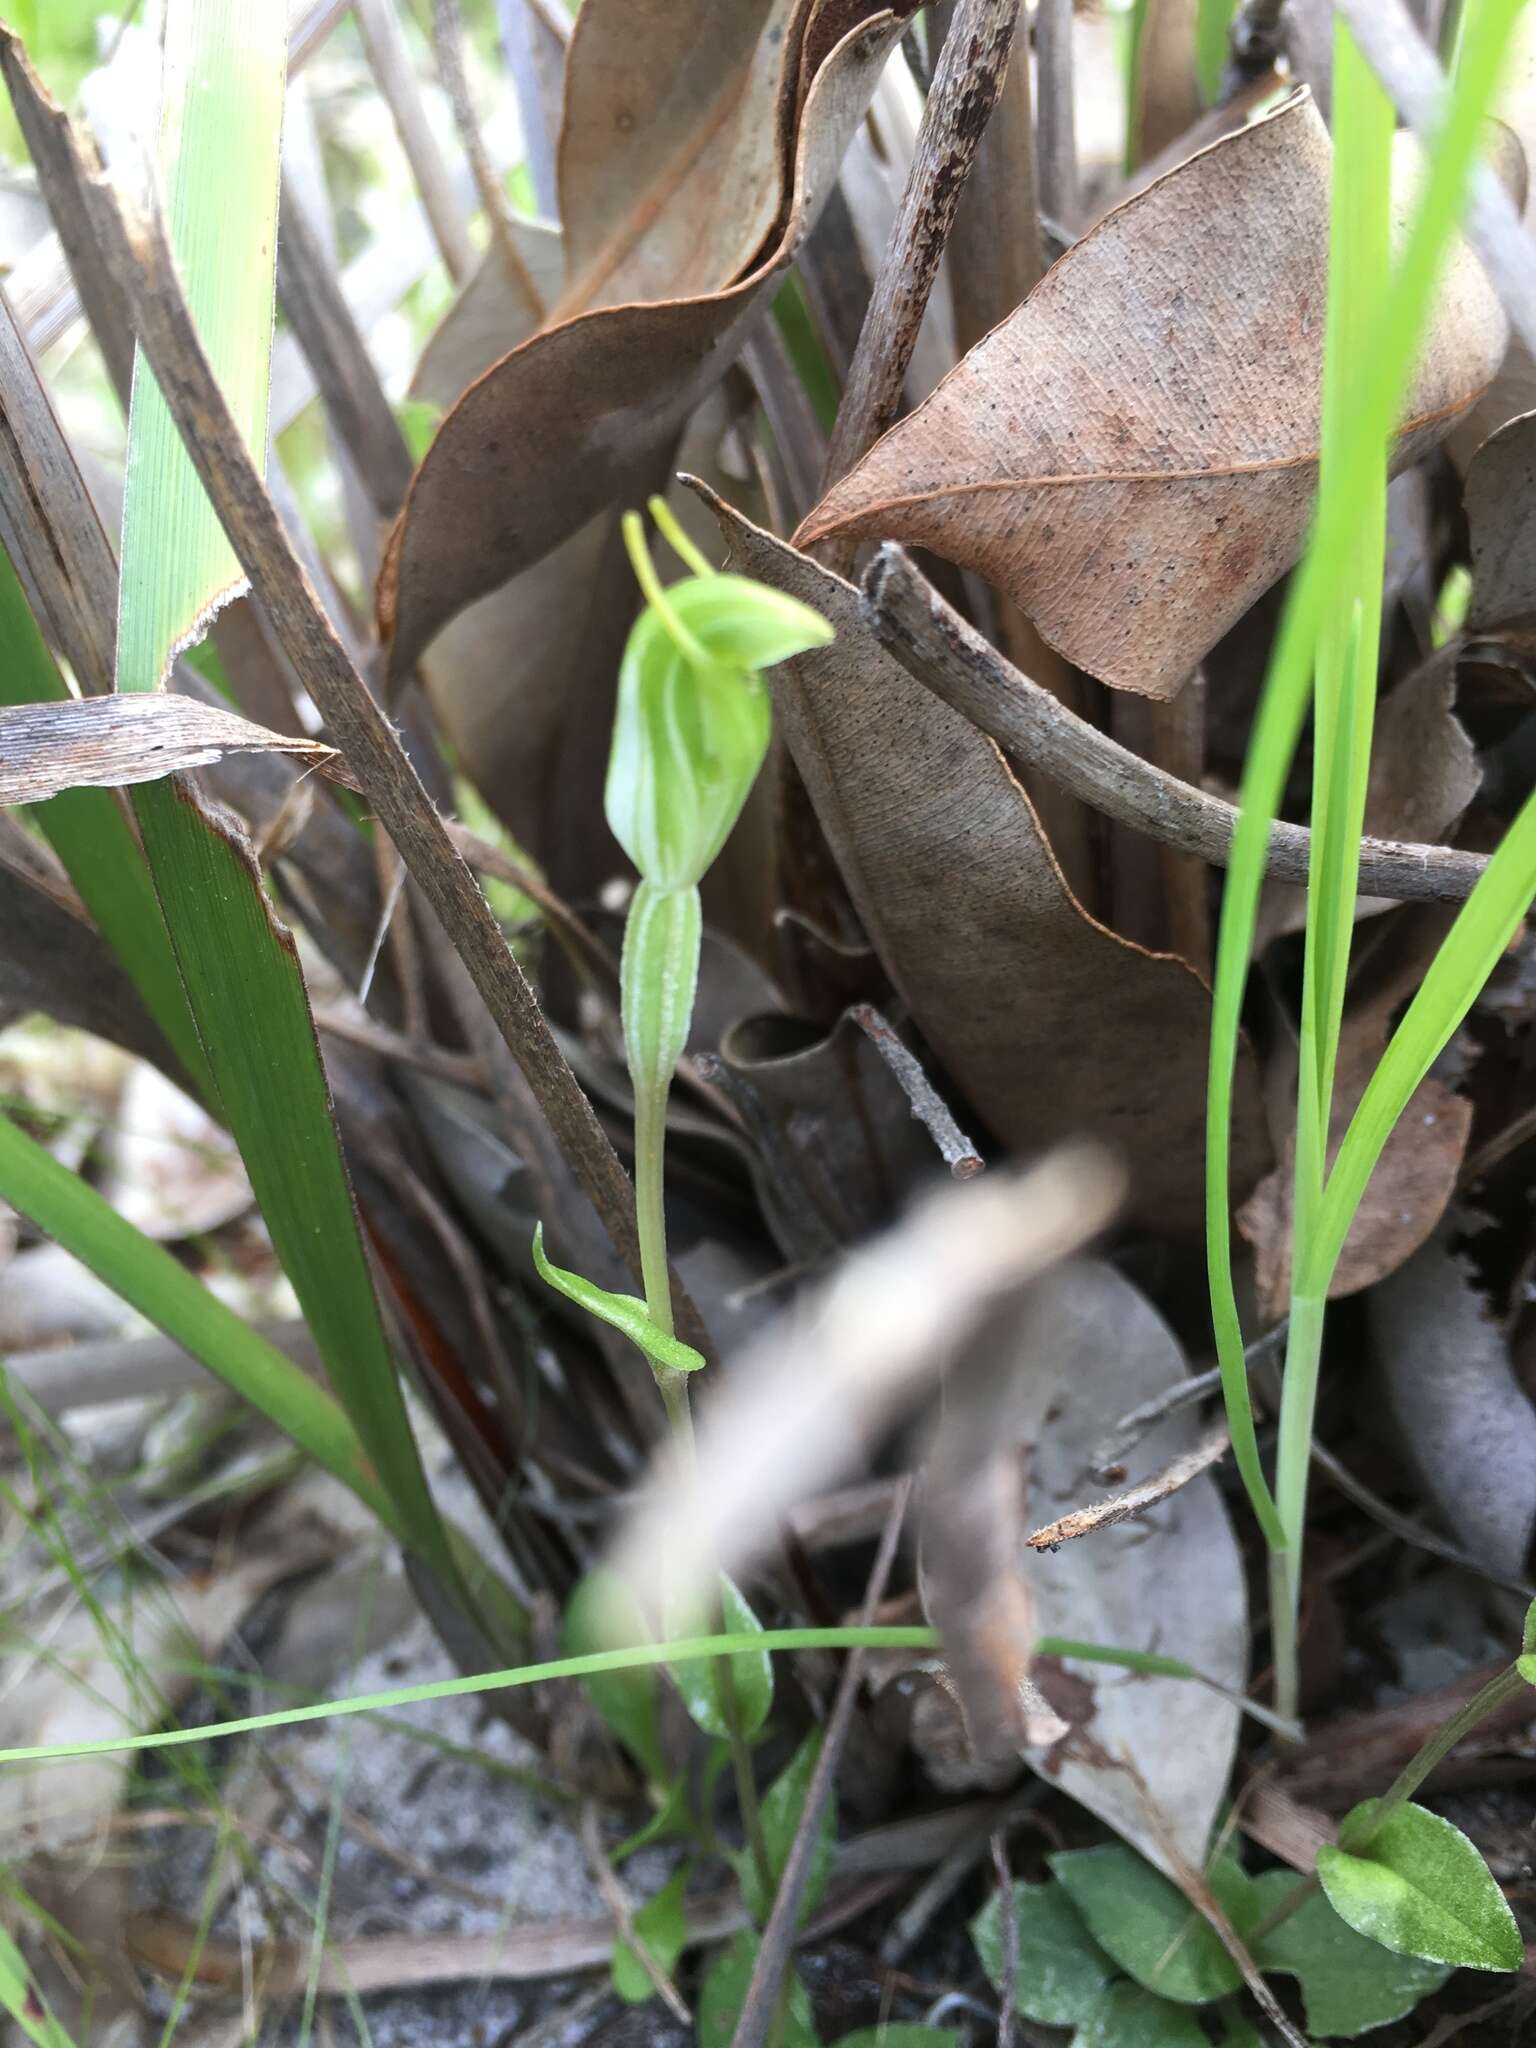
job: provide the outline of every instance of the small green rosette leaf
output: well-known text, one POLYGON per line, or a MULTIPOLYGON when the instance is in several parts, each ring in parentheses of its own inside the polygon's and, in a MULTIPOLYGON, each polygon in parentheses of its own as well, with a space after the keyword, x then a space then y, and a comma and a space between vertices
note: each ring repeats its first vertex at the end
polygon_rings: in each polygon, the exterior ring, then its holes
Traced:
MULTIPOLYGON (((1301 1985, 1309 2033, 1319 2039, 1357 2037, 1404 2017, 1443 1984, 1450 1972, 1445 1965, 1390 1951, 1347 1926, 1323 1894, 1313 1891, 1300 1906, 1252 1943, 1251 1952, 1261 1971, 1290 1973, 1301 1985)), ((1285 1872, 1271 1871, 1254 1880, 1266 1920, 1291 1897, 1303 1880, 1285 1872)))
MULTIPOLYGON (((1329 1843, 1318 1850, 1317 1873, 1330 1904, 1351 1928, 1393 1952, 1455 1966, 1498 1971, 1517 1971, 1524 1961, 1524 1945, 1517 1923, 1499 1887, 1473 1843, 1449 1821, 1423 1807, 1407 1804, 1396 1808, 1355 1854, 1329 1843)), ((1340 1834, 1346 1839, 1366 1823, 1378 1802, 1367 1800, 1347 1817, 1340 1834)))
POLYGON ((641 1298, 610 1291, 550 1262, 544 1253, 541 1222, 536 1228, 532 1248, 533 1261, 541 1279, 572 1302, 628 1337, 653 1363, 675 1372, 694 1372, 706 1363, 701 1353, 674 1336, 662 1331, 651 1319, 641 1298))
MULTIPOLYGON (((1071 1898, 1059 1883, 1012 1885, 1012 1906, 1016 1929, 1015 2004, 1026 2017, 1054 2026, 1073 2026, 1086 2019, 1102 1997, 1114 1974, 1113 1965, 1094 1941, 1071 1898)), ((996 1892, 969 1925, 971 1937, 987 1975, 999 1992, 1003 1988, 1005 1947, 1002 1897, 996 1892)))
MULTIPOLYGON (((738 1860, 744 1901, 755 1923, 765 1926, 791 1852, 822 1745, 822 1731, 812 1729, 761 1801, 761 1827, 772 1878, 771 1888, 765 1893, 753 1856, 745 1851, 738 1860)), ((799 1924, 803 1924, 820 1902, 831 1874, 836 1828, 835 1799, 829 1798, 818 1826, 810 1870, 799 1910, 799 1924)))

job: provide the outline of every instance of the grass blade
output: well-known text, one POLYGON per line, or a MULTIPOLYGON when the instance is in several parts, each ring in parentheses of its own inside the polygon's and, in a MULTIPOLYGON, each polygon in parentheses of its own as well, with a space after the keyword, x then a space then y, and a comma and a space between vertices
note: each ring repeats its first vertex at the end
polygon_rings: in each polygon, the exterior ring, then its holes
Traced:
POLYGON ((165 1248, 148 1238, 8 1118, 0 1114, 0 1195, 289 1436, 305 1453, 354 1492, 397 1536, 403 1531, 340 1404, 208 1290, 165 1248))
MULTIPOLYGON (((333 1117, 308 999, 293 942, 272 911, 255 858, 243 840, 204 810, 192 786, 175 781, 136 790, 133 808, 221 1110, 235 1136, 279 1258, 292 1282, 332 1379, 413 1550, 449 1587, 458 1582, 453 1555, 428 1491, 377 1305, 333 1117)), ((173 0, 168 11, 161 143, 170 232, 205 348, 247 446, 264 447, 272 327, 279 146, 286 51, 285 12, 236 0, 173 0)), ((127 461, 117 656, 119 689, 160 688, 175 651, 198 636, 218 604, 240 585, 239 567, 142 353, 136 356, 127 461)))
MULTIPOLYGON (((1334 611, 1353 571, 1352 508, 1336 497, 1319 505, 1308 553, 1293 581, 1245 764, 1238 819, 1223 897, 1214 989, 1207 1116, 1207 1247, 1212 1317, 1237 1462, 1268 1542, 1284 1549, 1285 1531, 1258 1459, 1231 1264, 1229 1144, 1237 1046, 1266 848, 1309 702, 1313 656, 1322 622, 1334 611)), ((1484 118, 1491 107, 1523 0, 1487 0, 1461 66, 1406 245, 1377 313, 1363 360, 1371 366, 1342 429, 1339 460, 1352 466, 1358 455, 1384 444, 1402 413, 1435 288, 1461 212, 1484 118)))

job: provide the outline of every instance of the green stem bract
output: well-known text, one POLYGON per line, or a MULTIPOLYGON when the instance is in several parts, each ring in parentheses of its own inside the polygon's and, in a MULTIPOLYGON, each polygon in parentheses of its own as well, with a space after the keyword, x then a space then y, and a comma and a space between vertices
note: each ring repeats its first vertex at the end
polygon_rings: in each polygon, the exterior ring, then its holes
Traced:
MULTIPOLYGON (((1282 1549, 1288 1538, 1258 1457, 1231 1263, 1229 1146, 1241 1014, 1267 845, 1306 712, 1317 634, 1357 571, 1352 539, 1357 510, 1336 491, 1321 497, 1307 554, 1292 584, 1246 760, 1237 823, 1223 897, 1213 999, 1207 1118, 1207 1251, 1213 1324, 1236 1461, 1268 1543, 1282 1549)), ((1494 95, 1523 0, 1489 0, 1466 51, 1409 236, 1360 358, 1368 373, 1358 379, 1342 418, 1339 460, 1347 471, 1371 463, 1404 411, 1418 346, 1460 212, 1483 121, 1494 95)), ((1323 1203, 1309 1257, 1298 1247, 1298 1287, 1304 1294, 1326 1295, 1317 1277, 1340 1215, 1339 1246, 1354 1208, 1345 1209, 1340 1171, 1350 1147, 1347 1136, 1323 1203)))

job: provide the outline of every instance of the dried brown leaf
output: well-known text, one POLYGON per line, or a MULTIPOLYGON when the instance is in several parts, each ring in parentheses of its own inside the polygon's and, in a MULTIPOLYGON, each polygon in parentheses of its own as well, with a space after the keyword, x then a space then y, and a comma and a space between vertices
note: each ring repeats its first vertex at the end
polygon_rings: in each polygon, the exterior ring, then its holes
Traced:
MULTIPOLYGON (((1046 639, 1077 664, 1119 688, 1171 697, 1213 644, 1298 556, 1316 481, 1331 149, 1310 97, 1300 92, 1256 124, 1213 145, 1113 212, 1060 260, 1017 313, 978 345, 919 410, 884 437, 801 526, 799 544, 877 535, 919 543, 988 577, 1028 613, 1046 639)), ((1505 347, 1506 324, 1490 285, 1464 249, 1451 263, 1398 452, 1406 460, 1436 440, 1494 376, 1505 347)), ((1400 216, 1418 159, 1405 149, 1400 216)))
POLYGON ((173 693, 111 695, 0 708, 0 805, 36 803, 68 789, 145 783, 217 761, 234 752, 267 751, 288 754, 318 765, 336 760, 335 749, 307 738, 275 733, 218 706, 173 693))
POLYGON ((1467 1265, 1454 1251, 1454 1229, 1449 1221, 1372 1295, 1369 1302, 1383 1401, 1371 1411, 1387 1423, 1448 1529, 1481 1562, 1504 1577, 1522 1577, 1536 1525, 1536 1412, 1513 1371, 1505 1337, 1482 1299, 1467 1265))
MULTIPOLYGON (((874 12, 857 0, 826 0, 805 26, 813 41, 819 23, 834 19, 846 28, 816 67, 794 126, 783 225, 754 269, 737 280, 722 275, 708 293, 654 303, 610 306, 548 327, 496 365, 467 391, 445 420, 419 471, 388 547, 379 585, 379 614, 394 676, 404 675, 447 619, 559 546, 618 497, 636 491, 638 479, 728 366, 774 281, 788 265, 836 178, 837 168, 911 5, 874 12)), ((797 77, 812 62, 803 47, 797 77)))
MULTIPOLYGON (((1395 1271, 1430 1237, 1454 1194, 1471 1129, 1472 1105, 1432 1074, 1419 1086, 1386 1143, 1353 1220, 1329 1288, 1329 1298, 1337 1299, 1370 1287, 1395 1271)), ((1254 1247, 1260 1309, 1267 1320, 1285 1313, 1289 1291, 1294 1183, 1294 1135, 1285 1137, 1278 1165, 1260 1184, 1237 1217, 1239 1231, 1254 1247)), ((1340 1036, 1329 1137, 1330 1162, 1386 1045, 1394 1015, 1406 991, 1397 977, 1391 976, 1358 1007, 1346 1012, 1340 1036)))
MULTIPOLYGON (((1093 1811, 1168 1873, 1202 1868, 1235 1750, 1239 1712, 1234 1702, 1203 1686, 1070 1662, 1036 1668, 1041 1691, 1071 1727, 1059 1744, 1029 1756, 1035 1770, 1093 1811)), ((1206 1473, 1143 1514, 1046 1555, 1028 1552, 1027 1569, 1039 1631, 1134 1649, 1173 1651, 1234 1692, 1245 1686, 1248 1654, 1246 1596, 1241 1556, 1215 1479, 1206 1473)), ((1093 1491, 1095 1447, 1120 1412, 1188 1373, 1179 1344, 1148 1301, 1114 1267, 1078 1260, 1044 1275, 1029 1291, 1029 1319, 1018 1335, 1018 1367, 1051 1374, 1056 1389, 1028 1461, 1030 1518, 1064 1513, 1093 1491)), ((1128 1456, 1128 1476, 1133 1482, 1154 1474, 1175 1455, 1192 1450, 1203 1432, 1198 1414, 1187 1410, 1169 1417, 1128 1456)))
MULTIPOLYGON (((995 746, 914 680, 872 637, 852 586, 717 504, 735 567, 818 608, 836 626, 836 642, 774 671, 776 715, 871 940, 925 1037, 985 1124, 1011 1148, 1025 1153, 1067 1136, 1093 1135, 1116 1151, 1130 1168, 1132 1213, 1160 1232, 1191 1235, 1200 1228, 1209 992, 1198 976, 1174 956, 1144 952, 1091 919, 1068 890, 1028 799, 995 746)), ((1238 1076, 1234 1177, 1250 1188, 1268 1159, 1255 1071, 1245 1052, 1238 1076)))
POLYGON ((1536 553, 1531 546, 1532 521, 1536 519, 1536 411, 1526 411, 1507 421, 1480 446, 1467 469, 1464 500, 1470 536, 1474 588, 1467 623, 1468 632, 1496 634, 1521 652, 1536 652, 1536 553))

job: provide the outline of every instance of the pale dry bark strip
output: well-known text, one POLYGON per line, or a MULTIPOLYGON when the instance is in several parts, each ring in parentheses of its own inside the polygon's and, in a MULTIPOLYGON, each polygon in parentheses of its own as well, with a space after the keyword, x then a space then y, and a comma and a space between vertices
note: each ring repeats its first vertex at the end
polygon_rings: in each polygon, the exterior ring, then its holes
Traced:
MULTIPOLYGON (((280 642, 306 683, 367 800, 456 947, 614 1244, 633 1271, 639 1268, 632 1185, 552 1034, 534 995, 469 869, 388 722, 326 619, 236 427, 192 325, 161 223, 126 219, 107 182, 92 179, 86 192, 93 228, 113 275, 131 305, 141 346, 238 557, 263 596, 280 642)), ((681 1290, 676 1294, 693 1343, 703 1334, 696 1309, 681 1290)))
POLYGON ((457 0, 433 0, 433 43, 439 74, 450 101, 456 125, 490 231, 491 242, 513 285, 542 318, 545 309, 543 298, 511 232, 506 197, 487 150, 473 106, 466 63, 464 29, 457 0))
POLYGON ((1220 1460, 1231 1445, 1227 1425, 1224 1421, 1212 1425, 1192 1447, 1176 1456, 1156 1474, 1117 1495, 1089 1507, 1077 1509, 1033 1531, 1027 1540, 1031 1549, 1052 1551, 1061 1545, 1134 1516, 1172 1496, 1220 1460))
POLYGON ((1002 90, 1019 11, 1019 0, 959 0, 937 63, 903 194, 847 377, 828 455, 825 486, 843 477, 896 417, 911 355, 962 195, 989 119, 1002 90))
POLYGON ((1041 0, 1036 17, 1036 44, 1039 87, 1037 118, 1039 204, 1044 215, 1070 232, 1076 232, 1079 205, 1073 49, 1073 0, 1041 0))
MULTIPOLYGON (((1021 762, 1044 773, 1111 818, 1140 830, 1156 841, 1223 867, 1229 859, 1238 813, 1234 806, 1158 770, 1081 719, 1004 660, 927 582, 901 549, 886 543, 864 579, 865 603, 871 629, 910 674, 1021 762)), ((1456 848, 1367 839, 1361 842, 1360 892, 1397 901, 1459 902, 1467 898, 1486 865, 1486 858, 1456 848)), ((1265 870, 1273 879, 1306 883, 1311 833, 1304 827, 1279 821, 1272 829, 1265 870)))

